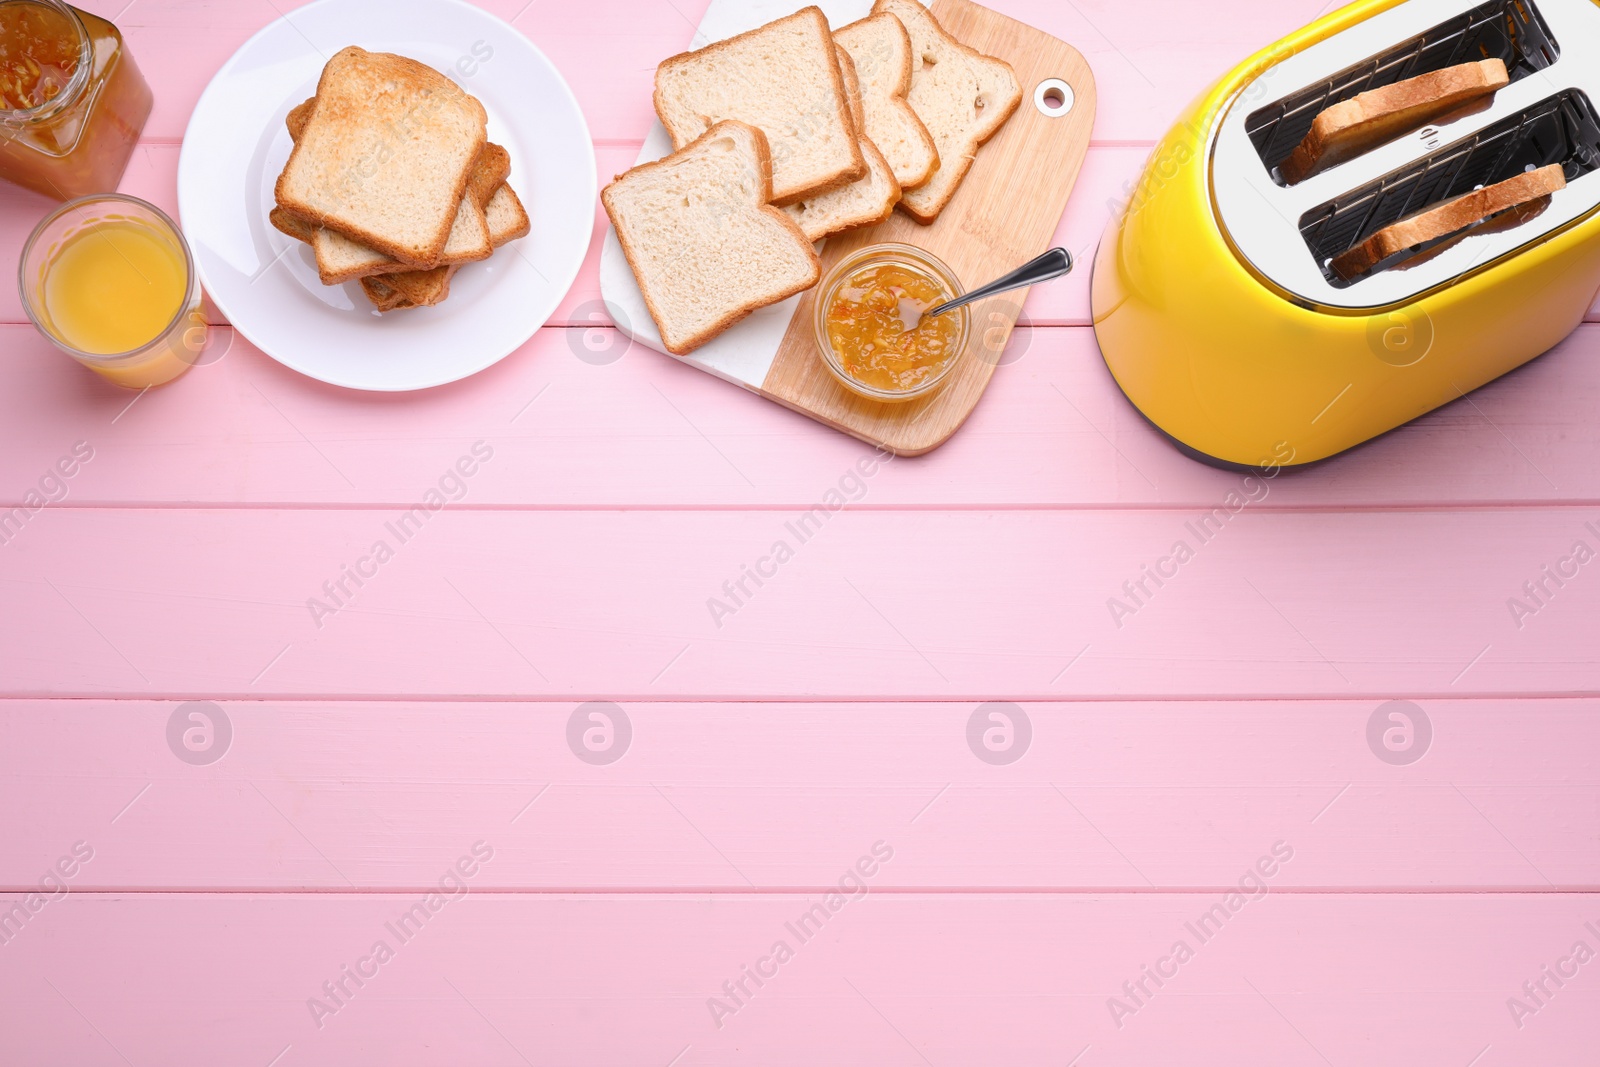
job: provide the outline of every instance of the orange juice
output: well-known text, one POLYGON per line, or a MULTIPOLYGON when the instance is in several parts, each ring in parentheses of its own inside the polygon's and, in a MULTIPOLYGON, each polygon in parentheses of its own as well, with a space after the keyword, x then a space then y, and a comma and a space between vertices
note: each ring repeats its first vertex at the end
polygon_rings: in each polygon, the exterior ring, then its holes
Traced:
POLYGON ((44 311, 64 340, 81 352, 99 355, 120 354, 138 349, 159 337, 176 317, 186 297, 187 279, 183 253, 170 238, 140 221, 112 217, 86 226, 65 240, 44 278, 44 311))
POLYGON ((68 203, 40 224, 24 253, 23 294, 31 318, 47 337, 87 366, 120 385, 141 388, 170 381, 195 364, 204 348, 207 330, 199 315, 200 291, 194 283, 191 257, 175 225, 156 208, 133 198, 111 194, 68 203))

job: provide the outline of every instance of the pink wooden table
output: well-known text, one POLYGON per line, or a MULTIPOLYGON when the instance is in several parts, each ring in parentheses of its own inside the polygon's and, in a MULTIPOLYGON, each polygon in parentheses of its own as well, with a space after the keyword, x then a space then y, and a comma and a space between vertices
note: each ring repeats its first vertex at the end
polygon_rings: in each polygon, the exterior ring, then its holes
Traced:
MULTIPOLYGON (((1106 603, 1242 480, 1183 459, 1144 426, 1111 385, 1087 325, 1087 271, 1033 295, 1012 352, 968 426, 942 450, 852 479, 864 446, 627 341, 595 319, 600 214, 589 264, 552 325, 500 366, 458 385, 410 396, 355 395, 297 377, 236 338, 226 359, 141 398, 103 385, 48 349, 0 287, 0 508, 53 496, 0 546, 0 1064, 13 1065, 979 1064, 1594 1065, 1600 1045, 1600 563, 1548 582, 1578 541, 1600 549, 1600 319, 1524 370, 1344 458, 1275 481, 1120 627, 1106 603), (331 615, 313 619, 314 599, 475 446, 491 451, 460 495, 331 615), (852 502, 719 627, 706 605, 833 487, 852 502), (990 707, 1006 703, 1012 748, 994 755, 980 741, 990 707), (180 760, 192 700, 210 718, 210 748, 180 760), (76 447, 93 455, 61 483, 48 475, 76 447), (1550 592, 1522 613, 1507 603, 1541 580, 1550 592), (1408 722, 1411 747, 1393 754, 1380 735, 1408 722)), ((1058 240, 1085 256, 1163 126, 1212 76, 1314 16, 1324 0, 992 0, 1083 50, 1101 87, 1095 142, 1058 240)), ((588 114, 602 176, 631 163, 648 123, 653 65, 687 44, 704 0, 492 0, 563 69, 588 114)), ((174 210, 178 144, 194 100, 214 70, 283 0, 90 0, 123 26, 158 100, 122 189, 174 210)), ((45 201, 0 188, 0 240, 12 262, 45 201)))

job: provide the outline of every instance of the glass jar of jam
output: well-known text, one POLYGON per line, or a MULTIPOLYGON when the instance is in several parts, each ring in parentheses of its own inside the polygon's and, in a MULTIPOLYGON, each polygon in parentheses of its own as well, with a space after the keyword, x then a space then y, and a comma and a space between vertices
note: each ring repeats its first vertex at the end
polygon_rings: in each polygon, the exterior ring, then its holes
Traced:
POLYGON ((115 190, 151 110, 153 96, 114 24, 57 0, 0 0, 0 177, 59 200, 115 190))
POLYGON ((933 318, 921 319, 922 312, 965 291, 949 267, 925 250, 896 242, 865 246, 834 265, 818 286, 813 307, 814 331, 823 363, 846 388, 863 397, 885 403, 897 403, 930 395, 946 383, 967 349, 972 325, 967 305, 933 318))

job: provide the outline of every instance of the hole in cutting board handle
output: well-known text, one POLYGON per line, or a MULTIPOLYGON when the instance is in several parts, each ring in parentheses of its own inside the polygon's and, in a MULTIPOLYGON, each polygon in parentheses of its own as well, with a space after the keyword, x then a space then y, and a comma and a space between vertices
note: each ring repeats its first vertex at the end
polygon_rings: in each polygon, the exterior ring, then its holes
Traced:
POLYGON ((1058 78, 1050 78, 1042 81, 1037 85, 1033 97, 1036 108, 1047 117, 1054 118, 1063 116, 1070 112, 1074 104, 1075 97, 1071 86, 1066 82, 1058 78))

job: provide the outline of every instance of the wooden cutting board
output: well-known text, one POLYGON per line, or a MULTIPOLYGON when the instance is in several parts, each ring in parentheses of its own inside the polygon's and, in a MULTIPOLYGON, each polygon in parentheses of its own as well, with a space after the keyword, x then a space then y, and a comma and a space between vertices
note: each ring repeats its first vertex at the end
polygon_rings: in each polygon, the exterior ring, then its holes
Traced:
MULTIPOLYGON (((1049 248, 1088 148, 1096 103, 1093 77, 1080 52, 1057 38, 967 0, 934 0, 929 8, 947 30, 967 45, 1010 62, 1023 89, 1023 101, 1003 127, 982 147, 954 198, 932 225, 922 226, 899 211, 883 224, 827 239, 822 251, 823 271, 864 245, 887 241, 917 245, 943 260, 969 288, 990 281, 1049 248)), ((900 404, 882 404, 855 396, 832 378, 816 349, 812 320, 813 290, 755 314, 683 360, 842 431, 902 455, 922 454, 945 442, 973 411, 998 363, 1019 313, 1027 290, 1000 295, 973 305, 972 340, 948 385, 930 397, 900 404)), ((602 293, 617 325, 639 342, 664 351, 613 234, 609 232, 602 258, 602 293)), ((714 0, 691 47, 740 33, 795 9, 796 0, 714 0)), ((869 12, 862 0, 836 0, 822 5, 836 28, 869 12)), ((640 162, 661 157, 670 146, 658 123, 641 152, 640 162)))

